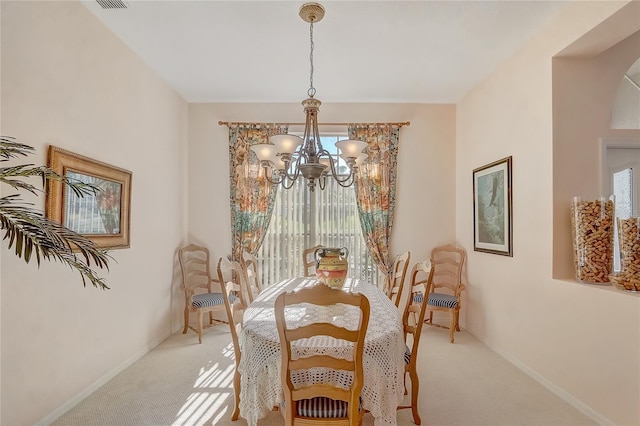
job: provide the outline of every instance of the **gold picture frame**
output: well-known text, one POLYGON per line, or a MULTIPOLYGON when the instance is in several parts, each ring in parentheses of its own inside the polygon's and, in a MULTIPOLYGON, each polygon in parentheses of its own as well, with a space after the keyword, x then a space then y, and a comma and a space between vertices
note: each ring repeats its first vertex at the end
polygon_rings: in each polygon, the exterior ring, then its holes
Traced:
POLYGON ((68 178, 94 184, 103 190, 94 195, 78 196, 60 181, 50 179, 47 186, 45 214, 50 219, 55 221, 95 242, 98 246, 110 249, 130 248, 130 205, 132 172, 50 145, 48 152, 48 166, 57 173, 68 178))
POLYGON ((473 170, 473 197, 474 219, 474 251, 484 252, 513 257, 513 237, 512 194, 512 157, 510 156, 473 170))

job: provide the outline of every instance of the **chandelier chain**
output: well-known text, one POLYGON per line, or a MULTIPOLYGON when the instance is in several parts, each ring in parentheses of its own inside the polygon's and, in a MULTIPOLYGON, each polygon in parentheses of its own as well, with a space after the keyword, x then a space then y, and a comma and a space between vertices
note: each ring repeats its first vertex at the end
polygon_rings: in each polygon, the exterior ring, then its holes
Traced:
POLYGON ((314 47, 313 36, 313 19, 310 23, 310 57, 309 55, 310 61, 310 87, 308 91, 308 96, 310 97, 314 97, 316 90, 313 85, 313 75, 314 71, 313 56, 314 47))

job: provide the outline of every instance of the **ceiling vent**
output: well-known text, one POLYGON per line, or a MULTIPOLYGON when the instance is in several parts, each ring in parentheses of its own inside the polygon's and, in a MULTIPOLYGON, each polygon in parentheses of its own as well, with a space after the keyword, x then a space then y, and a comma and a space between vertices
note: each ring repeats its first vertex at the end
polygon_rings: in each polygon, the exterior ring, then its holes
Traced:
POLYGON ((120 0, 96 0, 99 5, 104 9, 124 9, 128 8, 128 6, 124 1, 120 0))

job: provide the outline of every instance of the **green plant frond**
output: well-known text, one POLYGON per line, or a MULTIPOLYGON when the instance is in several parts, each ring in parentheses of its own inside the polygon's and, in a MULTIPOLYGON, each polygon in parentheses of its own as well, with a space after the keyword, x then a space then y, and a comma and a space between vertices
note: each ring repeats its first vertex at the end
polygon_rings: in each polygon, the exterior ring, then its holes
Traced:
POLYGON ((0 198, 0 210, 3 210, 5 208, 10 208, 20 206, 25 209, 30 209, 33 204, 31 203, 25 202, 21 199, 19 194, 11 194, 0 198))
POLYGON ((91 195, 95 196, 103 189, 98 186, 90 183, 87 183, 72 179, 64 177, 63 182, 68 186, 66 187, 70 189, 79 197, 83 197, 87 195, 91 195))
POLYGON ((14 178, 20 178, 37 176, 42 178, 43 186, 47 179, 59 181, 68 186, 77 196, 82 197, 86 195, 96 195, 102 188, 90 183, 87 183, 60 175, 48 167, 44 166, 35 166, 32 164, 26 164, 0 168, 0 181, 10 185, 15 189, 23 189, 35 194, 42 191, 34 186, 14 178))
MULTIPOLYGON (((32 164, 23 164, 19 165, 4 167, 0 168, 0 177, 26 177, 34 175, 34 173, 29 171, 35 166, 32 164)), ((39 171, 37 174, 35 175, 40 175, 39 171)))
POLYGON ((87 278, 96 288, 108 289, 103 278, 99 277, 91 268, 92 264, 100 268, 108 268, 108 262, 113 259, 106 250, 99 247, 85 237, 43 216, 42 213, 21 205, 14 205, 19 198, 10 196, 0 199, 0 226, 5 231, 3 239, 9 241, 8 248, 11 249, 15 244, 15 252, 18 257, 22 257, 28 263, 35 249, 38 265, 41 259, 61 261, 79 272, 85 286, 87 278), (78 247, 82 255, 81 257, 72 250, 74 245, 78 247))
POLYGON ((0 136, 0 161, 7 161, 12 158, 16 158, 19 156, 27 156, 32 154, 35 150, 34 148, 28 145, 22 144, 15 141, 15 138, 12 137, 0 136))
POLYGON ((60 181, 68 186, 77 196, 82 197, 86 195, 96 195, 101 189, 99 186, 89 183, 63 176, 46 166, 38 166, 33 168, 33 175, 40 175, 43 179, 43 185, 46 179, 60 181))
POLYGON ((31 165, 20 165, 18 166, 0 168, 0 182, 7 184, 17 190, 25 190, 37 195, 41 190, 35 186, 17 179, 15 178, 32 176, 35 175, 29 171, 31 170, 25 168, 31 165))

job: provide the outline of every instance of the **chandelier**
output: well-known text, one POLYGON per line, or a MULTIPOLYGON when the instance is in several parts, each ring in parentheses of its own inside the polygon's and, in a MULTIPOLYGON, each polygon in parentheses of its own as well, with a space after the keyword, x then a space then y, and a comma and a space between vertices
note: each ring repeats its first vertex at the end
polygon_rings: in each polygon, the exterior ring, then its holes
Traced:
POLYGON ((317 183, 322 191, 325 187, 329 172, 333 178, 340 186, 349 187, 354 183, 358 166, 367 156, 361 152, 368 146, 366 142, 358 140, 343 140, 336 142, 336 146, 340 151, 340 157, 346 162, 348 174, 340 174, 335 159, 330 152, 323 148, 318 129, 318 112, 321 102, 314 98, 316 91, 313 85, 313 52, 314 48, 313 35, 313 26, 323 18, 325 13, 323 6, 317 3, 306 3, 300 9, 299 14, 302 19, 310 24, 310 86, 307 93, 309 97, 302 102, 306 118, 304 132, 302 137, 286 134, 273 135, 269 139, 269 143, 255 144, 251 148, 259 159, 260 165, 264 170, 266 179, 273 184, 280 184, 286 189, 291 188, 296 180, 301 176, 305 178, 310 191, 314 191, 317 183))

